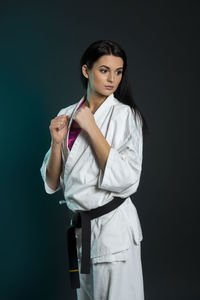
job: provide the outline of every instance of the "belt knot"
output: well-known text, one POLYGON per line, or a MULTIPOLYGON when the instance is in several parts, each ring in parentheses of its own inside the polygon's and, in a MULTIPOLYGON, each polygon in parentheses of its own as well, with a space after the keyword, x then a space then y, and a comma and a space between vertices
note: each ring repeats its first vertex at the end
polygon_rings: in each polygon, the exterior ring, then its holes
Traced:
POLYGON ((71 221, 71 225, 78 228, 81 228, 81 216, 80 211, 77 210, 73 215, 71 221))

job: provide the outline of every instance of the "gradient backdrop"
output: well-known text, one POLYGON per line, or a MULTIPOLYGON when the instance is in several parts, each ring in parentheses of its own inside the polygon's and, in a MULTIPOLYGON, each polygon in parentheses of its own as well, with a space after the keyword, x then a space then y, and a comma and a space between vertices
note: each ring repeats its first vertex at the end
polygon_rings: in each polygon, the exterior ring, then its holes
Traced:
POLYGON ((199 185, 198 168, 199 154, 199 132, 196 131, 199 124, 199 88, 197 79, 199 74, 199 17, 198 2, 192 1, 181 2, 175 1, 86 1, 42 1, 5 1, 0 3, 0 49, 1 157, 1 195, 0 224, 1 236, 0 259, 0 300, 57 300, 76 299, 74 292, 70 289, 67 270, 68 266, 66 247, 66 232, 69 222, 69 214, 66 206, 57 202, 63 198, 62 191, 50 196, 45 193, 40 171, 43 158, 50 145, 50 136, 49 127, 51 119, 55 117, 60 109, 76 102, 84 95, 79 78, 79 60, 84 50, 94 41, 100 39, 110 39, 119 43, 126 51, 128 58, 130 80, 132 84, 135 100, 148 122, 150 133, 144 142, 143 172, 137 193, 131 197, 137 208, 143 230, 142 257, 146 300, 195 300, 200 299, 198 287, 199 272, 197 262, 199 251, 198 246, 199 185))

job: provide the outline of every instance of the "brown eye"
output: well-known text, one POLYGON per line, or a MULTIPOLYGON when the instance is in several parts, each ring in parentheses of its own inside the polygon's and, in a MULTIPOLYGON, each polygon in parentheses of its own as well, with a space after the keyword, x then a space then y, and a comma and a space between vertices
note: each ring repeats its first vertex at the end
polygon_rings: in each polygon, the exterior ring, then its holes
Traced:
POLYGON ((104 71, 103 72, 103 73, 106 72, 107 72, 107 70, 101 69, 100 72, 104 71))

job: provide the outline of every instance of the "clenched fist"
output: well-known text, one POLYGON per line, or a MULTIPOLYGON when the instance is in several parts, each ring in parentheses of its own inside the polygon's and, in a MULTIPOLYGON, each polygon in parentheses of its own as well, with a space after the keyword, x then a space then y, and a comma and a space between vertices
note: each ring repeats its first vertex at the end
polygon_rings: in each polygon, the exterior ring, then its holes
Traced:
POLYGON ((66 134, 67 134, 69 121, 70 117, 69 115, 60 115, 51 120, 50 126, 49 127, 52 139, 52 141, 58 144, 60 144, 63 140, 66 134))

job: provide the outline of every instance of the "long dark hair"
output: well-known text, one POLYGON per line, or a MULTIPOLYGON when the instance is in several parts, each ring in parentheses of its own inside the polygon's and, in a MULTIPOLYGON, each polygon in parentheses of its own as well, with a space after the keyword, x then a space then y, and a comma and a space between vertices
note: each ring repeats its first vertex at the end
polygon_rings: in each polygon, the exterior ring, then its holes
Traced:
POLYGON ((88 79, 83 75, 82 70, 82 65, 86 64, 89 70, 91 70, 94 64, 101 56, 106 55, 113 55, 122 58, 124 63, 123 67, 122 78, 119 85, 117 89, 114 93, 115 98, 116 98, 121 102, 130 106, 130 107, 134 112, 135 120, 137 113, 142 124, 142 128, 143 136, 149 131, 146 121, 140 109, 136 104, 132 95, 131 86, 128 78, 127 57, 125 52, 118 43, 114 42, 110 40, 97 40, 90 45, 85 51, 82 56, 80 60, 80 78, 84 89, 87 89, 88 79))

